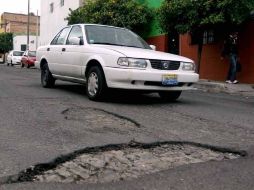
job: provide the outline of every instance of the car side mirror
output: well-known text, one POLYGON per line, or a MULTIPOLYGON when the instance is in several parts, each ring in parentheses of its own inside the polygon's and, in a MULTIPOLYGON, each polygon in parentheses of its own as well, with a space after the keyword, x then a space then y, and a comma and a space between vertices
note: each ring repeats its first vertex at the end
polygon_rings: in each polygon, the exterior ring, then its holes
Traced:
POLYGON ((156 51, 156 46, 155 45, 151 45, 149 46, 153 49, 152 50, 156 51))
POLYGON ((81 39, 77 37, 71 37, 69 40, 69 44, 72 45, 80 45, 81 43, 81 39))

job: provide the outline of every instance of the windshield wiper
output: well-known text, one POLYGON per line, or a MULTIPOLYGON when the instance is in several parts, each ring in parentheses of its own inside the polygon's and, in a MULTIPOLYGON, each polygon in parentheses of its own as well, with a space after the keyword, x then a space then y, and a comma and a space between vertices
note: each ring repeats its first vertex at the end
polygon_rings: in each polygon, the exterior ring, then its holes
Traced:
POLYGON ((111 43, 108 43, 104 42, 106 43, 102 42, 96 42, 91 44, 96 44, 109 45, 121 46, 125 46, 124 45, 111 43))
POLYGON ((134 46, 128 45, 124 45, 127 47, 132 47, 144 49, 143 47, 134 46))
POLYGON ((118 44, 110 43, 104 42, 106 43, 102 42, 95 42, 97 43, 93 43, 91 44, 96 44, 109 45, 121 46, 126 47, 131 47, 143 49, 145 48, 141 47, 129 45, 118 44))

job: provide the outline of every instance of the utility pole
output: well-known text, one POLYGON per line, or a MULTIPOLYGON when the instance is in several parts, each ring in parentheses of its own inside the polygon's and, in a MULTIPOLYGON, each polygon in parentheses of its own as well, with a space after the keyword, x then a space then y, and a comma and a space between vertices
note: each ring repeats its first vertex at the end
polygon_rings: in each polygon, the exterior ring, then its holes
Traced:
POLYGON ((27 50, 29 50, 29 46, 30 38, 29 40, 30 30, 30 0, 28 0, 28 13, 27 28, 27 50))
POLYGON ((36 26, 37 24, 36 33, 36 51, 38 47, 38 41, 39 27, 39 22, 38 9, 37 11, 37 22, 36 26))

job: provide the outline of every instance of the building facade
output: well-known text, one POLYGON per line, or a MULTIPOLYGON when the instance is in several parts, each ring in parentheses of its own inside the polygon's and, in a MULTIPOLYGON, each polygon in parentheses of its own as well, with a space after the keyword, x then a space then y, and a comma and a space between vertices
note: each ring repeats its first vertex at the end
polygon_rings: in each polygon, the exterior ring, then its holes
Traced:
MULTIPOLYGON (((13 38, 13 49, 15 50, 22 51, 26 51, 27 45, 27 36, 25 35, 18 35, 13 38)), ((36 40, 37 40, 36 36, 32 35, 29 38, 30 43, 29 44, 29 50, 34 51, 36 50, 36 40)))
MULTIPOLYGON (((229 59, 221 59, 221 53, 223 46, 223 39, 216 40, 215 38, 216 34, 212 31, 208 31, 204 33, 203 40, 203 48, 200 67, 200 78, 204 79, 221 81, 225 81, 226 79, 229 67, 229 59)), ((157 20, 152 22, 152 29, 147 39, 147 42, 156 46, 159 51, 169 52, 179 54, 190 58, 197 62, 198 52, 198 48, 196 44, 193 44, 191 36, 187 34, 183 35, 172 36, 168 36, 162 33, 159 24, 157 20)), ((242 66, 242 71, 237 74, 237 79, 242 83, 247 83, 254 84, 254 54, 253 56, 254 48, 254 16, 242 26, 239 35, 239 52, 240 62, 242 66)), ((164 0, 145 0, 151 8, 158 8, 164 0)))
POLYGON ((0 17, 0 33, 3 33, 4 32, 4 28, 2 28, 2 24, 1 15, 0 17))
MULTIPOLYGON (((27 30, 28 16, 24 14, 20 14, 4 12, 1 16, 1 29, 5 32, 10 32, 15 34, 13 35, 22 35, 27 34, 27 30)), ((30 18, 30 34, 31 34, 35 35, 37 31, 37 21, 39 26, 40 24, 40 17, 35 16, 33 13, 31 13, 30 18)), ((39 27, 38 30, 39 32, 39 27)))
POLYGON ((40 45, 44 45, 48 44, 57 33, 62 28, 68 24, 66 20, 67 17, 70 12, 69 8, 70 9, 74 10, 83 5, 83 0, 45 0, 41 1, 41 24, 40 29, 41 33, 40 38, 40 45))

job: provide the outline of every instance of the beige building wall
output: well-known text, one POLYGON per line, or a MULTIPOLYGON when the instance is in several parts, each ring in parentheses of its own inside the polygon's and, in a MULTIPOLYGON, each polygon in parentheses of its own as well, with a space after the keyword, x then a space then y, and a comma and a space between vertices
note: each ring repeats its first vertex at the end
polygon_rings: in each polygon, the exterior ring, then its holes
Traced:
MULTIPOLYGON (((28 16, 24 14, 7 13, 5 12, 1 15, 2 25, 2 29, 6 32, 11 32, 15 34, 26 34, 27 32, 27 28, 28 16)), ((30 34, 36 34, 37 26, 37 16, 30 15, 30 34)), ((40 25, 40 17, 38 17, 38 21, 40 25)))
MULTIPOLYGON (((0 33, 4 32, 4 29, 2 27, 1 15, 0 18, 0 33)), ((0 60, 0 62, 1 62, 1 61, 0 60)))

